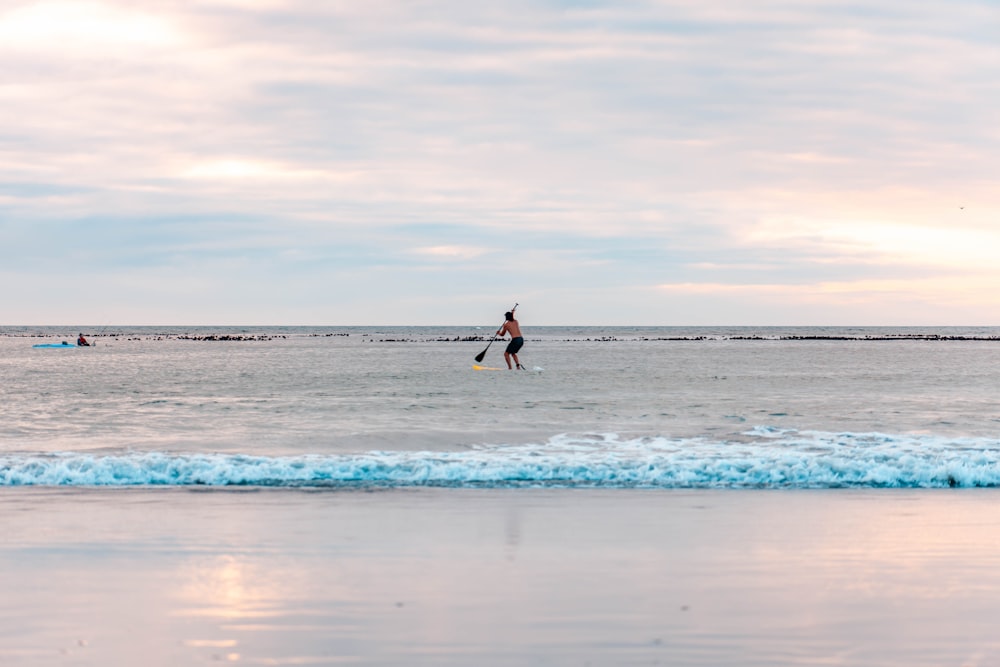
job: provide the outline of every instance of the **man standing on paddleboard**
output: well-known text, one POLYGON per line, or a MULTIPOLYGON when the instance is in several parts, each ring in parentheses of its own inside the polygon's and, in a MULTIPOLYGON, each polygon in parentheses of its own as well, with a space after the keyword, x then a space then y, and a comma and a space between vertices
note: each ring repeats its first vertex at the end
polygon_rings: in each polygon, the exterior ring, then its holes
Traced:
POLYGON ((518 322, 514 317, 513 311, 507 311, 505 315, 506 320, 501 329, 497 331, 496 336, 501 337, 509 333, 512 338, 504 353, 504 357, 508 367, 508 369, 512 369, 511 358, 512 356, 517 368, 523 370, 524 368, 519 362, 517 353, 522 347, 524 343, 518 322))

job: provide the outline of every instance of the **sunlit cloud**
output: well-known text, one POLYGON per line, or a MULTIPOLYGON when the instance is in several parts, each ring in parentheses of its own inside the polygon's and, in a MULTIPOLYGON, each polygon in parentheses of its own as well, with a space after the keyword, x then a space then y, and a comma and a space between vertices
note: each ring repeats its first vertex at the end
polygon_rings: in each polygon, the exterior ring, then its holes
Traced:
POLYGON ((256 180, 279 181, 349 181, 357 178, 355 173, 335 173, 314 169, 303 169, 293 165, 257 160, 221 159, 195 163, 181 170, 178 176, 182 178, 200 180, 256 180))
POLYGON ((115 3, 77 2, 40 2, 20 5, 0 15, 0 50, 12 49, 60 53, 65 57, 68 51, 82 50, 104 52, 120 48, 151 48, 178 44, 180 36, 170 22, 159 16, 119 7, 115 3))
POLYGON ((997 260, 995 249, 1000 246, 1000 229, 994 231, 956 228, 922 227, 860 221, 852 221, 827 231, 829 237, 860 245, 887 263, 906 263, 930 267, 954 267, 966 270, 977 269, 995 269, 997 260))

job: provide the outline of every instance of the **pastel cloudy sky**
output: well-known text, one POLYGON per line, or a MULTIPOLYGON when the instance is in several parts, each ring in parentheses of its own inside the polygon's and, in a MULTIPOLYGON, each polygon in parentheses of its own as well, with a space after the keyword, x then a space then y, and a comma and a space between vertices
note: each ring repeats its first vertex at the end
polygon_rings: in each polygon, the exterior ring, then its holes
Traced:
POLYGON ((814 0, 364 0, 172 0, 61 2, 4 0, 0 5, 0 268, 4 324, 496 324, 514 300, 529 324, 1000 324, 1000 4, 995 0, 881 0, 861 3, 814 0))

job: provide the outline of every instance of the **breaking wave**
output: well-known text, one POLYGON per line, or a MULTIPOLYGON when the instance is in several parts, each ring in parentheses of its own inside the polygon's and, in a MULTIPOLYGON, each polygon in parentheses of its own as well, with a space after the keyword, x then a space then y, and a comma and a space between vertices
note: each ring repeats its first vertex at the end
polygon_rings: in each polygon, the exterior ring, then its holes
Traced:
POLYGON ((889 488, 1000 487, 1000 440, 930 436, 789 431, 759 428, 729 442, 708 439, 651 437, 622 439, 613 434, 577 436, 560 435, 538 445, 484 445, 457 452, 376 451, 360 454, 281 456, 214 454, 128 453, 103 455, 73 453, 7 455, 0 458, 0 486, 153 486, 390 487, 580 487, 603 488, 889 488))

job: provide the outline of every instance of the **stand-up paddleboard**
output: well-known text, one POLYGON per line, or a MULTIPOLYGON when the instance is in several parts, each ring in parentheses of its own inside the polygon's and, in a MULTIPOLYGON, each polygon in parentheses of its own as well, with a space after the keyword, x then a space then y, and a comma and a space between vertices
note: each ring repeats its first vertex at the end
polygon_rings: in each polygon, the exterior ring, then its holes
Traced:
POLYGON ((75 349, 77 346, 73 344, 65 343, 56 344, 54 343, 49 343, 47 344, 34 344, 32 348, 40 348, 63 349, 75 349))
MULTIPOLYGON (((490 367, 474 364, 472 368, 476 371, 492 371, 511 370, 506 368, 494 367, 490 367)), ((544 370, 543 368, 536 366, 530 369, 525 368, 520 369, 523 371, 527 371, 540 372, 544 370)))

